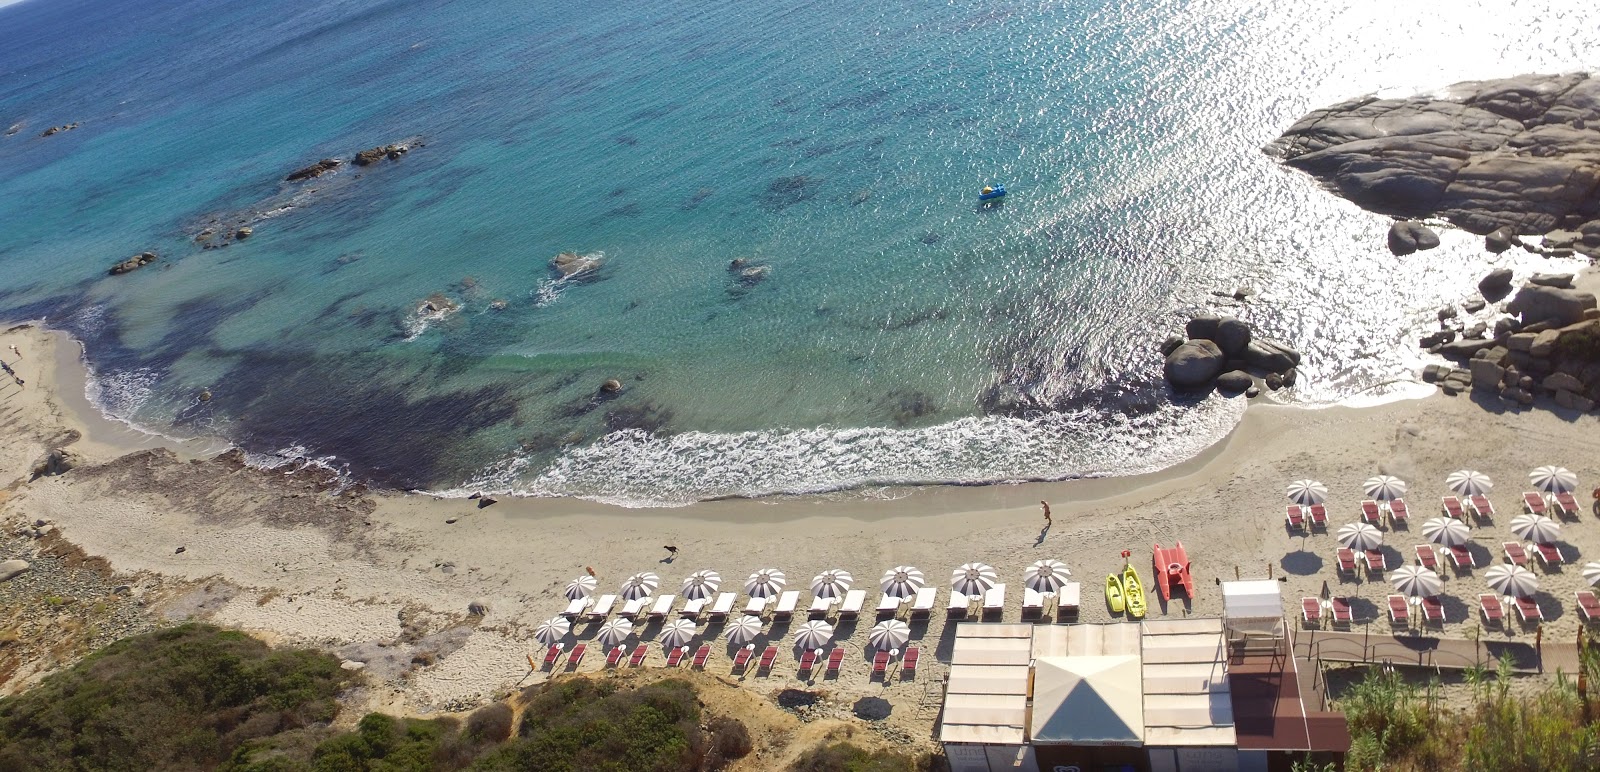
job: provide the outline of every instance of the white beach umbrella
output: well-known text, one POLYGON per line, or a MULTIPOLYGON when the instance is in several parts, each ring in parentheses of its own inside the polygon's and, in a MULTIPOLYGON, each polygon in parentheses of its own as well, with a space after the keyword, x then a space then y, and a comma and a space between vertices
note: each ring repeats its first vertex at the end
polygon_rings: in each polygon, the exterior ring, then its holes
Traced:
POLYGON ((1529 481, 1540 490, 1549 493, 1572 492, 1577 486, 1577 478, 1575 474, 1565 468, 1556 466, 1542 466, 1529 473, 1529 481))
POLYGON ((906 598, 913 596, 925 583, 925 576, 919 569, 909 566, 898 566, 885 572, 881 581, 881 587, 884 593, 893 597, 906 598))
POLYGON ((833 625, 821 620, 814 620, 803 623, 798 629, 795 635, 795 645, 800 648, 809 650, 820 648, 828 643, 833 638, 834 630, 833 625))
POLYGON ((1596 584, 1600 584, 1600 562, 1588 562, 1582 568, 1581 573, 1586 582, 1592 585, 1596 584))
POLYGON ((599 629, 598 638, 603 646, 609 647, 618 645, 632 633, 634 628, 633 623, 625 618, 616 617, 608 620, 599 629))
POLYGON ((569 633, 571 625, 567 618, 555 617, 541 623, 535 630, 535 638, 550 647, 569 633))
POLYGON ((1071 575, 1066 565, 1060 561, 1051 559, 1043 559, 1033 563, 1024 572, 1025 586, 1037 592, 1049 594, 1057 592, 1071 575))
POLYGON ((1449 547, 1460 546, 1466 543, 1470 537, 1470 531, 1466 523, 1456 519, 1436 516, 1429 519, 1422 524, 1421 531, 1424 537, 1437 544, 1449 547))
POLYGON ((1286 494, 1291 501, 1303 505, 1319 504, 1325 502, 1328 492, 1326 486, 1320 482, 1308 479, 1293 481, 1286 487, 1286 494))
POLYGON ((652 596, 660 583, 660 579, 656 574, 649 572, 642 572, 629 577, 621 587, 620 594, 625 600, 634 600, 652 596))
POLYGON ((786 575, 781 571, 775 568, 757 570, 746 579, 745 590, 750 597, 757 598, 769 598, 779 594, 786 583, 786 575))
POLYGON ((745 615, 740 618, 728 624, 725 634, 728 641, 736 645, 740 645, 750 642, 761 632, 763 621, 760 617, 745 615))
POLYGON ((1561 527, 1559 523, 1546 516, 1529 514, 1522 514, 1513 518, 1510 524, 1511 530, 1520 537, 1542 544, 1549 544, 1559 538, 1561 527))
POLYGON ((568 584, 565 590, 565 596, 570 600, 576 600, 590 597, 595 591, 597 587, 597 581, 595 577, 584 575, 578 577, 568 584))
POLYGON ((819 598, 840 598, 849 590, 853 582, 853 577, 851 573, 842 569, 830 569, 819 574, 813 578, 811 588, 813 595, 819 598))
POLYGON ((696 633, 696 625, 693 621, 686 619, 676 619, 665 624, 658 635, 658 639, 664 646, 675 647, 684 645, 696 633))
POLYGON ((1390 475, 1379 475, 1369 479, 1364 483, 1363 488, 1367 496, 1374 499, 1389 501, 1403 497, 1407 490, 1407 484, 1398 478, 1390 475))
POLYGON ((1489 568, 1483 576, 1491 588, 1503 594, 1524 597, 1533 595, 1539 588, 1538 577, 1524 567, 1508 564, 1498 564, 1489 568))
POLYGON ((1357 522, 1345 525, 1340 528, 1336 535, 1337 540, 1346 547, 1357 550, 1368 550, 1375 549, 1382 544, 1382 532, 1370 524, 1357 522))
POLYGON ((1447 475, 1446 484, 1449 489, 1462 496, 1481 495, 1489 493, 1493 487, 1491 479, 1483 473, 1473 470, 1460 470, 1447 475))
POLYGON ((1403 594, 1414 597, 1430 597, 1438 594, 1443 590, 1442 578, 1432 570, 1417 565, 1405 565, 1391 573, 1389 579, 1396 589, 1403 594))
POLYGON ((705 600, 710 598, 716 593, 720 586, 721 578, 717 572, 709 569, 697 571, 689 576, 684 580, 681 593, 687 600, 705 600))
POLYGON ((998 575, 994 568, 985 564, 973 562, 965 564, 954 570, 952 576, 952 587, 955 592, 970 596, 981 596, 998 582, 998 575))
POLYGON ((890 619, 878 623, 869 631, 869 641, 872 646, 880 650, 895 649, 904 646, 909 639, 910 629, 905 622, 895 619, 890 619))

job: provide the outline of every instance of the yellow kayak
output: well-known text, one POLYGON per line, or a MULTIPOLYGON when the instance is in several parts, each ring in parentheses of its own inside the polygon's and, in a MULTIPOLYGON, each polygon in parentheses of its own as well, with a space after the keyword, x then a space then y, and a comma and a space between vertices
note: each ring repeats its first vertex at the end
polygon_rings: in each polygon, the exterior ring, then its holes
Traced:
POLYGON ((1125 606, 1122 582, 1116 574, 1109 574, 1106 580, 1106 599, 1113 613, 1120 613, 1124 611, 1125 606))
POLYGON ((1130 617, 1136 619, 1144 617, 1146 612, 1146 600, 1142 584, 1134 567, 1130 564, 1125 569, 1122 583, 1127 611, 1130 617))

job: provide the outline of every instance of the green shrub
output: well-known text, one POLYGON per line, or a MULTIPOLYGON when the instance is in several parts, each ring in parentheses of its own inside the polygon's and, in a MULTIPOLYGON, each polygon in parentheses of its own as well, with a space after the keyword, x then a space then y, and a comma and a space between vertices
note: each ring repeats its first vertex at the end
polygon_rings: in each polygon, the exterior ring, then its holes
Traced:
POLYGON ((790 772, 920 772, 928 767, 927 760, 919 759, 885 750, 871 752, 846 742, 837 742, 816 747, 803 753, 790 767, 790 772))
POLYGON ((474 711, 468 719, 464 733, 468 740, 478 743, 499 743, 509 738, 513 728, 513 710, 503 702, 497 702, 474 711))
POLYGON ((667 680, 622 693, 611 682, 568 679, 534 690, 524 712, 518 737, 487 757, 473 768, 485 770, 539 770, 546 772, 632 770, 666 772, 699 770, 706 755, 707 739, 699 726, 700 708, 692 687, 683 681, 667 680))

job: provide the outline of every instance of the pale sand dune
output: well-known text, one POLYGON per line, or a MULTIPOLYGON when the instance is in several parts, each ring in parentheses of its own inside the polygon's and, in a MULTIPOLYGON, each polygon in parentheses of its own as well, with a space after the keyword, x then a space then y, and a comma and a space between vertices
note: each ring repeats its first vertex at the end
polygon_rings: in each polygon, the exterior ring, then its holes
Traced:
MULTIPOLYGON (((1569 467, 1586 487, 1600 483, 1600 434, 1595 417, 1486 410, 1461 397, 1436 396, 1369 407, 1310 410, 1255 404, 1227 440, 1198 457, 1161 473, 1126 478, 972 488, 940 487, 896 491, 890 501, 847 497, 711 502, 680 509, 628 510, 575 500, 506 500, 480 511, 471 501, 381 495, 370 513, 347 498, 302 495, 292 501, 299 518, 273 524, 253 521, 250 508, 277 494, 250 470, 206 474, 179 462, 153 461, 158 476, 123 462, 18 486, 3 510, 11 519, 49 518, 72 541, 121 570, 190 579, 218 578, 248 589, 214 615, 222 623, 331 647, 393 640, 407 618, 423 633, 469 625, 467 641, 373 697, 391 707, 426 710, 460 705, 550 676, 529 671, 523 655, 540 653, 531 628, 564 608, 563 585, 592 566, 607 593, 636 571, 656 571, 670 593, 696 568, 715 568, 733 590, 750 571, 771 565, 787 571, 792 589, 805 589, 812 575, 829 568, 848 568, 871 593, 861 621, 839 627, 839 639, 850 653, 837 681, 815 672, 815 683, 841 695, 886 695, 913 717, 925 683, 942 673, 936 658, 928 657, 913 682, 892 673, 887 687, 869 680, 866 645, 880 572, 898 563, 919 566, 942 591, 930 625, 913 625, 913 638, 941 657, 949 652, 943 612, 950 569, 970 559, 990 563, 1008 584, 1006 622, 1019 619, 1023 567, 1041 557, 1062 559, 1083 584, 1083 622, 1111 621, 1100 591, 1105 573, 1119 568, 1126 548, 1150 585, 1150 545, 1183 540, 1193 561, 1198 597, 1192 605, 1152 603, 1151 617, 1221 614, 1217 578, 1287 576, 1285 615, 1297 615, 1296 598, 1318 594, 1323 584, 1361 600, 1357 613, 1379 614, 1387 583, 1341 580, 1334 574, 1332 534, 1289 535, 1283 526, 1284 483, 1302 477, 1319 478, 1332 489, 1333 528, 1354 520, 1362 480, 1383 471, 1412 482, 1413 532, 1388 535, 1392 565, 1409 561, 1450 470, 1473 467, 1494 476, 1501 522, 1473 534, 1499 560, 1499 542, 1512 538, 1507 524, 1530 467, 1551 462, 1569 467), (1039 499, 1052 502, 1055 526, 1043 534, 1039 499), (466 616, 469 601, 485 602, 491 610, 482 620, 466 616), (664 563, 666 543, 682 548, 675 562, 664 563)), ((94 462, 106 462, 124 449, 31 382, 28 396, 0 402, 9 436, 0 471, 16 478, 62 425, 88 431, 79 448, 94 462)), ((1579 627, 1571 596, 1583 583, 1576 566, 1542 576, 1548 636, 1570 639, 1579 627)), ((784 651, 771 677, 745 676, 742 681, 764 692, 798 682, 790 632, 804 618, 806 594, 795 622, 769 631, 784 651)), ((1452 636, 1467 635, 1481 569, 1446 581, 1452 636)), ((1600 517, 1587 513, 1565 528, 1563 550, 1571 560, 1600 559, 1600 517)), ((63 339, 29 329, 0 335, 0 347, 18 341, 31 361, 49 360, 63 339)), ((696 637, 713 643, 712 674, 729 673, 729 651, 716 626, 696 637)), ((592 639, 599 625, 579 622, 569 642, 592 639)), ((600 670, 604 652, 591 648, 580 670, 600 670)), ((658 646, 652 645, 651 663, 664 662, 658 646)), ((1514 625, 1504 635, 1533 637, 1514 625)), ((640 625, 647 641, 658 626, 640 625)))

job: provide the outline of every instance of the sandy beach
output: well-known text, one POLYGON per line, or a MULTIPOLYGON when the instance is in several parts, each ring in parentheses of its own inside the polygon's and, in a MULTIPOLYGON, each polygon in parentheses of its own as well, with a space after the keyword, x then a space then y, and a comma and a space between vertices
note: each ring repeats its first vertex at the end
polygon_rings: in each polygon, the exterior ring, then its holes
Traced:
MULTIPOLYGON (((1221 615, 1217 579, 1285 576, 1285 617, 1295 618, 1295 600, 1323 590, 1353 598, 1357 619, 1379 617, 1390 585, 1380 577, 1341 578, 1335 570, 1333 529, 1356 520, 1362 480, 1383 472, 1411 481, 1411 530, 1384 529, 1389 567, 1414 562, 1421 521, 1435 514, 1448 472, 1475 468, 1493 477, 1500 517, 1471 531, 1479 569, 1444 572, 1448 637, 1473 635, 1484 572, 1499 556, 1530 468, 1555 463, 1578 473, 1581 503, 1600 478, 1600 438, 1595 417, 1542 408, 1513 413, 1440 394, 1370 406, 1307 409, 1255 403, 1224 442, 1164 472, 1131 477, 979 487, 933 487, 790 499, 713 501, 678 509, 624 509, 577 500, 508 499, 480 509, 475 501, 338 489, 314 474, 253 470, 210 446, 175 446, 102 419, 85 401, 78 345, 63 335, 23 325, 0 334, 0 346, 28 386, 0 385, 0 475, 11 482, 0 495, 6 534, 47 525, 35 542, 10 542, 0 558, 33 560, 39 544, 61 539, 106 562, 142 609, 160 619, 202 618, 280 640, 328 647, 372 674, 368 706, 415 714, 461 709, 551 675, 529 671, 527 655, 541 653, 532 628, 563 609, 565 583, 592 567, 605 594, 635 571, 655 571, 669 593, 695 569, 714 568, 734 590, 753 569, 777 567, 802 591, 820 570, 846 568, 870 595, 861 622, 840 624, 836 638, 850 653, 837 679, 817 673, 812 684, 845 702, 867 695, 887 697, 896 707, 890 723, 913 737, 928 738, 933 714, 918 710, 925 684, 939 680, 950 642, 942 619, 951 568, 971 560, 991 564, 1009 586, 1004 621, 1019 620, 1023 568, 1040 557, 1064 560, 1083 586, 1082 622, 1112 622, 1101 591, 1105 574, 1122 566, 1124 549, 1149 582, 1150 546, 1183 541, 1193 562, 1197 599, 1166 605, 1152 601, 1150 618, 1221 615), (913 679, 871 680, 867 636, 880 573, 901 563, 920 567, 941 593, 931 623, 912 625, 912 637, 932 652, 913 679), (1309 476, 1329 486, 1330 533, 1293 534, 1283 525, 1284 483, 1309 476), (30 479, 34 461, 63 444, 79 457, 64 475, 30 479), (1051 502, 1054 522, 1046 529, 1039 500, 1051 502)), ((1546 636, 1569 640, 1581 624, 1572 602, 1583 561, 1600 558, 1600 518, 1588 510, 1561 531, 1566 568, 1538 573, 1546 636)), ((696 639, 714 644, 707 670, 765 694, 800 682, 790 634, 798 622, 766 631, 783 652, 770 676, 730 676, 730 656, 719 626, 701 625, 696 639)), ((69 651, 16 667, 0 693, 14 692, 71 655, 69 651)), ((1486 635, 1532 638, 1534 629, 1511 624, 1486 635)), ((592 640, 599 624, 579 623, 568 642, 592 640)), ((591 650, 579 671, 602 670, 603 658, 591 650)), ((19 621, 25 631, 49 624, 43 616, 19 621)), ((655 624, 637 628, 651 641, 655 624)), ((658 647, 649 662, 664 664, 658 647)))

